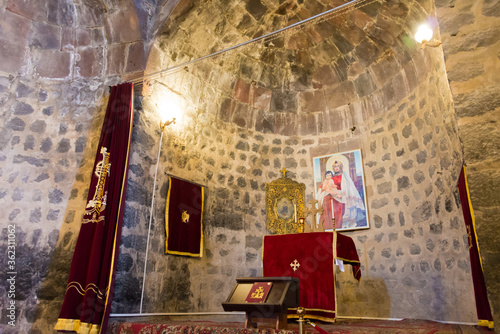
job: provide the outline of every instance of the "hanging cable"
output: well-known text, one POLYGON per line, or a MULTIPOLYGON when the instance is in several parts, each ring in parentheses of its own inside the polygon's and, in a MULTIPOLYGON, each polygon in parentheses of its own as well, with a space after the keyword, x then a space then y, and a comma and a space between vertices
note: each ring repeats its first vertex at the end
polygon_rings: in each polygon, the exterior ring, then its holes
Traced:
POLYGON ((380 0, 353 0, 324 12, 303 20, 291 25, 253 39, 201 57, 181 64, 135 78, 126 81, 140 86, 144 80, 153 80, 159 78, 164 75, 174 73, 198 62, 216 57, 242 47, 247 46, 259 42, 265 41, 269 42, 278 37, 285 32, 289 33, 294 30, 298 31, 313 23, 318 23, 339 15, 343 15, 357 9, 379 1, 380 0))

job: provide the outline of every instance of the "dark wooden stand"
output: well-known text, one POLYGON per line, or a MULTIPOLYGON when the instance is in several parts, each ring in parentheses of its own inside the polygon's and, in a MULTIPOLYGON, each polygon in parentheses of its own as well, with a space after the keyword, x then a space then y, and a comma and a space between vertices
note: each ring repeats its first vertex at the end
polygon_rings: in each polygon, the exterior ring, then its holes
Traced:
POLYGON ((288 308, 299 307, 299 279, 292 277, 250 277, 246 278, 237 278, 235 286, 226 301, 222 303, 224 311, 244 311, 246 314, 245 328, 257 328, 257 320, 271 318, 275 319, 276 330, 287 328, 287 314, 288 308), (245 301, 252 287, 255 282, 271 282, 272 286, 266 299, 263 303, 249 303, 245 301))

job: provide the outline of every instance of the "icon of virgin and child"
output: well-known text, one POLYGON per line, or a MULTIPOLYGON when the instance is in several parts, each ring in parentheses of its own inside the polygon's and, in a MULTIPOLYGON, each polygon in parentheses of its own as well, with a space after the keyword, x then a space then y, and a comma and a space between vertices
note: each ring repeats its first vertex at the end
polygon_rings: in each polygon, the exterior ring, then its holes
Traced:
POLYGON ((367 227, 365 203, 351 177, 349 161, 345 155, 339 154, 328 157, 324 166, 321 170, 323 170, 322 180, 318 188, 316 196, 318 202, 318 206, 322 208, 323 212, 320 216, 316 224, 322 223, 323 227, 325 231, 336 229, 352 229, 362 227, 367 227))

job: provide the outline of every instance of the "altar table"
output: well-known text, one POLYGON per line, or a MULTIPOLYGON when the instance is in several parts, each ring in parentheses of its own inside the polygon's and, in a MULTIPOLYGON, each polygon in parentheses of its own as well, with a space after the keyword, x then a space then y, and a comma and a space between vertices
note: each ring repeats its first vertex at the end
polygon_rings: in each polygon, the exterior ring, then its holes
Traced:
MULTIPOLYGON (((299 305, 307 310, 305 318, 314 319, 330 322, 335 322, 336 309, 334 276, 335 272, 334 259, 342 260, 344 264, 348 264, 352 266, 354 278, 359 281, 361 275, 359 258, 353 240, 349 237, 336 232, 313 232, 296 234, 270 235, 264 237, 263 262, 263 277, 286 276, 300 278, 299 291, 299 305)), ((298 318, 295 308, 289 308, 288 313, 288 318, 298 318)))

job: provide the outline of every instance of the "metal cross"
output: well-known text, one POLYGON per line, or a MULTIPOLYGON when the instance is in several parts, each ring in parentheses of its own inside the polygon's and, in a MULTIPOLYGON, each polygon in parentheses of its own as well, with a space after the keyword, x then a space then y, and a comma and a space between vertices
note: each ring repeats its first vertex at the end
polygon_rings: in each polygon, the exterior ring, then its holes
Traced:
POLYGON ((294 262, 290 263, 291 268, 292 266, 293 271, 299 270, 298 269, 299 266, 300 268, 300 263, 296 260, 298 259, 295 259, 294 262))
POLYGON ((286 176, 286 174, 288 171, 284 166, 283 169, 281 171, 282 175, 283 173, 283 178, 287 177, 286 176))

